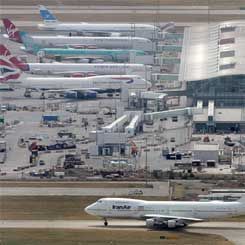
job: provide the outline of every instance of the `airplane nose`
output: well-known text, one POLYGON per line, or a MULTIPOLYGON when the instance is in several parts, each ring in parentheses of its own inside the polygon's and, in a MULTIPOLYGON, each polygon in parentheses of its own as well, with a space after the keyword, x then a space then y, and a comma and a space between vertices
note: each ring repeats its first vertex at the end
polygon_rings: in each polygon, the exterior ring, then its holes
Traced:
POLYGON ((90 205, 88 206, 84 209, 86 213, 90 214, 89 213, 89 211, 90 205))
POLYGON ((89 215, 93 214, 92 209, 92 204, 88 206, 84 209, 86 213, 91 214, 89 215))

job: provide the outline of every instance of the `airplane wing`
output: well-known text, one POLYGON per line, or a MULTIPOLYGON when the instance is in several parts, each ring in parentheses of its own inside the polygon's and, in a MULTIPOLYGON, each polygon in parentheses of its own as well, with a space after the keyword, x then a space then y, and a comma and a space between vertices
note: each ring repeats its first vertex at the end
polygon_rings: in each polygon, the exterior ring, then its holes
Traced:
POLYGON ((151 229, 160 229, 165 228, 172 229, 180 227, 184 227, 190 223, 195 222, 199 222, 204 221, 201 219, 189 217, 185 217, 179 216, 152 214, 148 214, 142 217, 145 219, 146 219, 146 226, 151 229))
POLYGON ((155 218, 161 220, 166 220, 164 221, 171 220, 181 220, 189 222, 200 222, 204 220, 202 219, 195 218, 189 217, 184 217, 178 216, 166 215, 152 214, 148 214, 143 217, 148 218, 155 218))

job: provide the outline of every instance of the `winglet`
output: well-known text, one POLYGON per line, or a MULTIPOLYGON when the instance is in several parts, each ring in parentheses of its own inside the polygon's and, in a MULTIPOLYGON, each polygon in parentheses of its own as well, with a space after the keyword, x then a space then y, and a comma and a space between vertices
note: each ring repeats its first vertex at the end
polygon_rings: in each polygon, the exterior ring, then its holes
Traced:
POLYGON ((22 42, 19 32, 18 28, 17 28, 9 19, 5 18, 3 19, 2 19, 4 27, 8 35, 8 38, 13 41, 17 42, 22 43, 22 42))
POLYGON ((56 22, 58 21, 56 17, 52 14, 52 12, 45 7, 46 6, 40 5, 39 8, 40 15, 43 21, 46 22, 56 22))

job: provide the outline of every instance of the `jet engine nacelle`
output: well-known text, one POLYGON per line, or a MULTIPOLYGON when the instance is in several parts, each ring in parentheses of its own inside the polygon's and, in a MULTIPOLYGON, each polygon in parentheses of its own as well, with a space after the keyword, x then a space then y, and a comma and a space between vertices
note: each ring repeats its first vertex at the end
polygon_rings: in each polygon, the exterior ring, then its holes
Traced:
POLYGON ((86 77, 86 74, 81 72, 76 72, 78 73, 74 73, 70 76, 73 77, 86 77))
POLYGON ((93 63, 104 63, 104 60, 102 59, 94 59, 90 62, 93 63))
POLYGON ((151 218, 146 220, 146 227, 152 229, 162 229, 166 228, 170 229, 174 229, 178 227, 183 227, 187 225, 181 220, 173 220, 175 219, 165 221, 157 218, 151 218))
POLYGON ((178 227, 177 226, 177 221, 175 220, 168 220, 167 223, 167 227, 171 229, 178 227))
POLYGON ((151 229, 154 228, 155 222, 155 220, 153 219, 146 219, 146 227, 151 229))

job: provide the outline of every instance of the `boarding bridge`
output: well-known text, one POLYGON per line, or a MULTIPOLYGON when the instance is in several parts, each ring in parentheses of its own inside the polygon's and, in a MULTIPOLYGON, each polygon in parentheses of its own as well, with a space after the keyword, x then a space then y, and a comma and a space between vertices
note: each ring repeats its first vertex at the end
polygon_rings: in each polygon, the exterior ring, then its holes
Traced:
POLYGON ((109 133, 118 132, 122 130, 124 125, 128 120, 129 119, 128 115, 124 115, 120 117, 116 120, 110 124, 104 127, 102 127, 102 131, 106 133, 109 133))
POLYGON ((203 112, 203 108, 201 107, 185 107, 187 108, 176 109, 163 111, 157 112, 145 113, 144 116, 144 120, 147 121, 152 121, 167 118, 165 117, 170 117, 183 115, 192 116, 195 114, 202 114, 203 112))
POLYGON ((131 137, 135 136, 136 130, 140 122, 140 117, 139 115, 135 115, 127 127, 125 127, 125 131, 129 137, 131 137))

